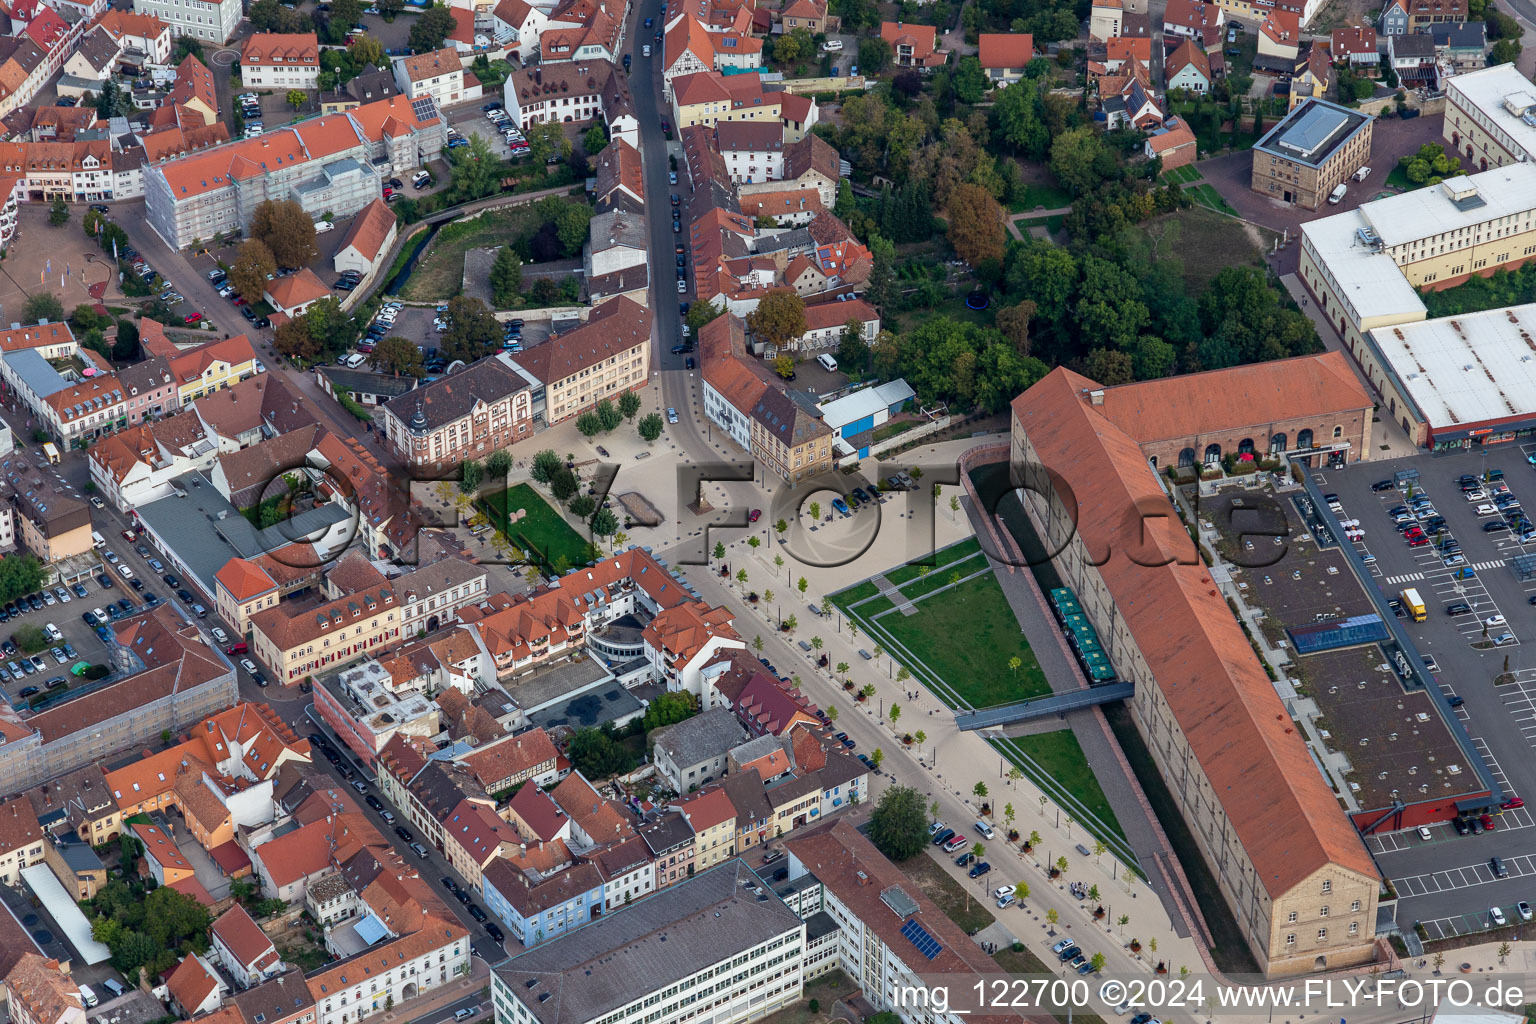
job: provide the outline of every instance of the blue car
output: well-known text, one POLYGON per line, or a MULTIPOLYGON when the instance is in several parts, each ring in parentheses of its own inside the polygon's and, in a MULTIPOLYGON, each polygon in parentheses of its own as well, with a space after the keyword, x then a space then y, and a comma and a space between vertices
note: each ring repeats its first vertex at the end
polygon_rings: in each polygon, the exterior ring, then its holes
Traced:
POLYGON ((851 516, 851 511, 846 503, 840 498, 834 498, 832 502, 832 507, 841 515, 845 517, 851 516))

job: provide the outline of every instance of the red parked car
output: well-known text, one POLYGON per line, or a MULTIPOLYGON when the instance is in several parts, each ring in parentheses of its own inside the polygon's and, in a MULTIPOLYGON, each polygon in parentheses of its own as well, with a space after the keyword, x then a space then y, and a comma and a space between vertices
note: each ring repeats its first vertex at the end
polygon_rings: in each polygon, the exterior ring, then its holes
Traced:
POLYGON ((762 509, 752 509, 749 514, 749 522, 756 523, 761 517, 762 513, 762 509))
POLYGON ((184 322, 189 325, 199 322, 203 319, 203 314, 200 312, 195 312, 184 317, 184 322))
POLYGON ((1506 810, 1519 808, 1525 806, 1525 801, 1519 797, 1515 797, 1500 804, 1501 808, 1506 810))
POLYGON ((232 655, 241 654, 247 654, 249 649, 247 642, 238 642, 226 648, 226 654, 232 655))

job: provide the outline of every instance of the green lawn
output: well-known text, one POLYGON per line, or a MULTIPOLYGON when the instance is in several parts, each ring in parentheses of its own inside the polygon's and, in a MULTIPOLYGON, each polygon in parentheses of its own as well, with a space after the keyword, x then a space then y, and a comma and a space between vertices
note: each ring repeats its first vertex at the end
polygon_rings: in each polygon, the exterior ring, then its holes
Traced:
POLYGON ((1193 183, 1201 178, 1201 174, 1194 165, 1186 165, 1166 172, 1161 178, 1165 183, 1182 184, 1193 183))
POLYGON ((487 495, 483 505, 493 524, 505 534, 510 542, 524 551, 530 558, 552 566, 559 561, 570 567, 585 564, 589 542, 583 538, 528 484, 520 483, 498 494, 487 495), (508 509, 514 511, 525 510, 526 514, 509 527, 505 526, 508 509))
POLYGON ((995 748, 1062 807, 1063 813, 1069 815, 1124 862, 1134 866, 1137 862, 1124 836, 1123 830, 1109 804, 1076 738, 1070 728, 1056 731, 992 741, 995 748))
POLYGON ((1202 183, 1186 190, 1196 203, 1214 211, 1236 217, 1237 212, 1216 190, 1210 183, 1202 183))
POLYGON ((983 877, 978 888, 968 890, 957 880, 950 876, 929 851, 925 850, 900 864, 902 871, 955 923, 968 933, 990 926, 996 919, 990 909, 989 892, 993 886, 991 878, 983 877))
POLYGON ((1072 202, 1072 196, 1067 190, 1057 185, 1046 183, 1029 183, 1026 187, 1024 195, 1010 204, 1010 213, 1025 213, 1038 209, 1055 209, 1070 206, 1072 202))
MULTIPOLYGON (((1199 294, 1224 267, 1242 265, 1262 265, 1262 253, 1245 230, 1236 230, 1230 218, 1202 205, 1155 217, 1141 225, 1141 230, 1156 242, 1155 254, 1160 259, 1176 259, 1181 265, 1186 286, 1191 294, 1199 294)), ((1266 229, 1260 229, 1265 238, 1270 237, 1266 229)))
POLYGON ((883 598, 848 613, 860 621, 865 632, 950 706, 982 708, 1049 694, 1050 688, 994 576, 987 574, 920 601, 913 616, 894 613, 876 617, 876 607, 887 602, 883 598), (1021 660, 1017 671, 1007 667, 1014 656, 1021 660))
POLYGON ((1389 187, 1393 187, 1405 191, 1410 191, 1425 187, 1421 184, 1412 183, 1408 178, 1405 170, 1400 164, 1394 166, 1389 174, 1385 184, 1389 187))
MULTIPOLYGON (((934 553, 931 563, 933 573, 937 572, 944 567, 970 558, 980 552, 980 544, 974 537, 943 549, 934 553)), ((906 582, 920 577, 924 566, 920 564, 908 564, 884 574, 889 581, 899 587, 906 582)), ((852 590, 842 592, 848 595, 852 590)))

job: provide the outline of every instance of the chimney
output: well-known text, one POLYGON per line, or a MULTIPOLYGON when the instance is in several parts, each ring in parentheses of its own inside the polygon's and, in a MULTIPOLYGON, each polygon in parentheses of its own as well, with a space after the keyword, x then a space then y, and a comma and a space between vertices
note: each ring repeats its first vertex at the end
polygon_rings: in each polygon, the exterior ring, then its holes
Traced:
POLYGON ((1091 404, 1095 406, 1102 406, 1104 403, 1104 389, 1097 389, 1090 392, 1089 395, 1091 404))

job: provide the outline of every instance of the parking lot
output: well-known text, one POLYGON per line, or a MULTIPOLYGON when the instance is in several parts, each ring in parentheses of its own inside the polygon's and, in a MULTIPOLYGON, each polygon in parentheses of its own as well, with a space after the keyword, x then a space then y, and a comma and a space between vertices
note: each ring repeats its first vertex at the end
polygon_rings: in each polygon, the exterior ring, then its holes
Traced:
POLYGON ((41 589, 33 595, 40 607, 34 610, 26 600, 19 602, 25 610, 10 611, 16 603, 6 605, 8 618, 3 627, 8 645, 0 662, 0 690, 7 702, 18 708, 26 706, 30 699, 46 696, 55 698, 48 705, 90 692, 103 684, 72 673, 80 665, 99 665, 108 663, 107 648, 96 627, 103 621, 110 623, 138 608, 140 599, 122 583, 110 563, 104 563, 101 576, 113 584, 105 588, 96 576, 69 586, 55 584, 47 588, 48 605, 41 589), (51 623, 60 635, 28 659, 21 650, 11 650, 17 630, 26 625, 46 630, 51 623), (50 681, 62 679, 65 685, 48 686, 50 681), (81 615, 91 615, 92 623, 87 625, 81 615), (116 603, 120 601, 128 602, 127 611, 116 603), (78 587, 86 592, 84 598, 73 588, 78 587))
MULTIPOLYGON (((1536 499, 1536 474, 1525 458, 1536 452, 1512 446, 1482 454, 1417 457, 1385 463, 1357 463, 1344 470, 1313 470, 1313 480, 1322 492, 1337 495, 1339 522, 1358 523, 1352 543, 1367 561, 1368 579, 1387 601, 1401 606, 1403 589, 1413 588, 1425 604, 1426 620, 1414 623, 1405 608, 1399 622, 1418 649, 1506 801, 1523 804, 1522 795, 1536 790, 1536 669, 1522 666, 1524 644, 1536 641, 1536 580, 1523 579, 1512 564, 1519 555, 1536 554, 1536 544, 1521 542, 1509 525, 1521 525, 1519 502, 1536 499), (1416 479, 1380 489, 1400 470, 1418 474, 1416 479), (1422 542, 1412 545, 1400 527, 1422 531, 1422 542), (1463 494, 1464 479, 1484 494, 1463 494), (1403 514, 1411 517, 1411 524, 1394 521, 1403 514)), ((1489 928, 1489 907, 1500 906, 1511 921, 1517 901, 1536 899, 1531 858, 1533 816, 1528 808, 1514 805, 1490 814, 1492 829, 1461 836, 1449 823, 1429 826, 1430 840, 1423 840, 1414 829, 1371 835, 1366 842, 1399 894, 1398 921, 1406 927, 1420 921, 1431 938, 1489 928), (1495 879, 1488 862, 1494 856, 1502 857, 1510 877, 1495 879)))

